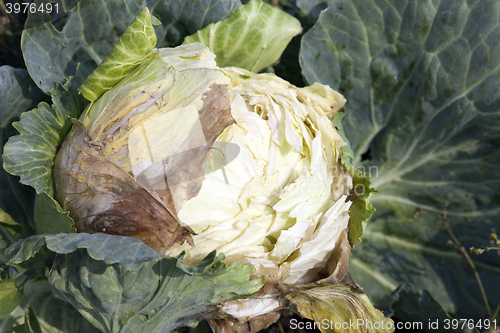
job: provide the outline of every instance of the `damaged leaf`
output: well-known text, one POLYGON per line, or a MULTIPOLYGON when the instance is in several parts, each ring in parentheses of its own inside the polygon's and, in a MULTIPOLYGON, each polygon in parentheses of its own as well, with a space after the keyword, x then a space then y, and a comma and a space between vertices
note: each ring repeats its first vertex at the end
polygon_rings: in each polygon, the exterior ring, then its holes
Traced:
POLYGON ((323 272, 329 275, 327 277, 317 281, 317 283, 326 284, 336 284, 340 283, 348 276, 349 260, 349 256, 351 251, 351 247, 350 243, 348 239, 348 228, 346 228, 341 234, 333 252, 327 263, 323 272))
POLYGON ((392 320, 384 317, 380 311, 374 308, 367 296, 357 288, 341 284, 316 287, 306 290, 294 292, 285 297, 296 305, 299 312, 305 317, 314 321, 322 332, 354 332, 358 333, 379 332, 392 332, 394 327, 392 320))
POLYGON ((103 157, 86 132, 84 126, 75 120, 73 130, 63 144, 56 158, 54 171, 55 187, 55 198, 60 202, 63 209, 69 210, 79 232, 93 233, 102 232, 114 235, 130 236, 138 238, 151 247, 159 251, 170 248, 175 241, 181 244, 185 241, 190 242, 190 229, 182 226, 163 203, 152 193, 140 185, 127 173, 120 167, 103 157))
MULTIPOLYGON (((235 122, 231 115, 230 98, 227 87, 229 80, 215 65, 213 54, 203 44, 193 44, 171 49, 156 50, 127 76, 96 100, 82 115, 81 122, 74 122, 74 127, 56 157, 54 170, 55 196, 63 208, 70 211, 78 231, 91 233, 102 232, 110 234, 137 237, 158 251, 164 251, 176 243, 191 242, 191 229, 178 221, 177 212, 184 202, 197 195, 204 178, 203 162, 213 149, 212 145, 225 128, 235 122)), ((226 156, 226 162, 231 160, 232 156, 226 156)))
POLYGON ((208 320, 213 332, 224 333, 255 333, 267 328, 268 327, 279 320, 282 311, 275 311, 270 313, 259 316, 251 319, 245 322, 242 322, 238 320, 233 318, 215 319, 208 320))

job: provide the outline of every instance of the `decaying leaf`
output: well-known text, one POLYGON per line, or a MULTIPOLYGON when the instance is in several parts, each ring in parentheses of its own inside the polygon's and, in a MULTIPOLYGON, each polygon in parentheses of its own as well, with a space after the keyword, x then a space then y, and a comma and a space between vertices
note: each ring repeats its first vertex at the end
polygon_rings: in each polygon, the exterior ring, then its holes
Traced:
MULTIPOLYGON (((154 191, 175 215, 176 209, 182 207, 185 202, 197 195, 205 178, 204 173, 203 163, 212 148, 214 142, 227 126, 232 125, 235 121, 231 114, 231 109, 228 90, 226 85, 213 83, 203 95, 203 106, 198 112, 199 122, 202 131, 196 126, 191 127, 181 146, 176 149, 180 152, 168 156, 160 162, 161 166, 154 164, 136 176, 136 180, 143 186, 154 191), (193 148, 199 142, 206 142, 203 145, 193 148), (175 194, 171 192, 171 187, 175 187, 175 194)), ((240 150, 235 144, 236 149, 240 150)))
POLYGON ((191 242, 190 228, 180 224, 171 212, 154 193, 146 189, 136 182, 134 178, 117 165, 102 156, 97 146, 93 145, 82 123, 75 120, 73 130, 63 144, 55 160, 54 174, 55 184, 55 197, 61 204, 63 209, 69 210, 79 232, 93 233, 100 232, 117 235, 130 236, 141 239, 145 243, 158 251, 170 248, 173 243, 191 242))
POLYGON ((267 328, 274 323, 279 320, 282 311, 275 311, 251 319, 245 322, 241 322, 234 318, 215 319, 207 320, 212 328, 213 332, 224 333, 255 333, 267 328))
POLYGON ((379 332, 392 332, 394 327, 392 320, 384 317, 380 311, 374 308, 367 296, 358 288, 347 285, 339 284, 315 287, 310 289, 294 292, 285 296, 298 307, 297 308, 301 315, 314 321, 322 332, 354 332, 358 333, 379 332))
POLYGON ((348 274, 349 262, 349 256, 351 251, 351 247, 350 243, 348 239, 348 227, 342 233, 338 241, 334 251, 328 261, 324 270, 328 277, 322 279, 317 281, 317 283, 326 284, 337 284, 344 280, 348 274))

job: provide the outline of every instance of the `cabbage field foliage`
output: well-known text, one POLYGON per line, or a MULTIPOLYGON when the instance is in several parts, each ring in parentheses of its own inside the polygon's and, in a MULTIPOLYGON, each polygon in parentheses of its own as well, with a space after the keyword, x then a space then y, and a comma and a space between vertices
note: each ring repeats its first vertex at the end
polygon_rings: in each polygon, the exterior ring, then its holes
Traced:
POLYGON ((159 332, 204 331, 259 332, 274 324, 279 330, 290 315, 310 319, 321 332, 393 332, 398 324, 411 324, 425 331, 493 332, 500 327, 500 243, 497 235, 500 231, 500 2, 493 0, 281 0, 105 1, 81 0, 65 7, 67 14, 53 21, 29 14, 19 42, 26 69, 2 65, 0 71, 0 332, 159 332))

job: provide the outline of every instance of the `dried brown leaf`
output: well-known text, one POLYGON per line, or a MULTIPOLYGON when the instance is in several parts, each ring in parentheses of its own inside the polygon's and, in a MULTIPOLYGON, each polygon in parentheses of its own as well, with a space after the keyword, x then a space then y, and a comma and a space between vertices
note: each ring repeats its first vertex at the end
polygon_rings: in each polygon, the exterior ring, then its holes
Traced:
POLYGON ((60 203, 63 209, 70 211, 70 216, 75 220, 75 226, 79 232, 93 233, 100 232, 110 234, 135 237, 140 239, 146 244, 158 251, 162 252, 169 248, 175 243, 192 242, 190 235, 192 231, 189 227, 181 225, 175 217, 156 195, 137 183, 135 179, 117 165, 102 156, 98 146, 93 145, 82 122, 74 120, 74 126, 72 131, 64 142, 55 160, 54 172, 55 188, 55 197, 60 203))

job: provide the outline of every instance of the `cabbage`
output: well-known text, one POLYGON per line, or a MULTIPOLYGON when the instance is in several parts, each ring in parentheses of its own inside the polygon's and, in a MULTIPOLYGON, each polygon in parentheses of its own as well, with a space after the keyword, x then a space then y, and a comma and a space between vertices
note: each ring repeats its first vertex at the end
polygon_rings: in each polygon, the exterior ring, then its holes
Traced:
MULTIPOLYGON (((284 284, 309 283, 325 268, 333 252, 340 245, 342 232, 348 228, 350 202, 347 198, 353 188, 352 179, 341 161, 341 148, 346 145, 332 123, 332 119, 345 104, 345 98, 327 86, 316 84, 303 88, 298 88, 272 74, 255 74, 246 70, 232 67, 220 69, 216 66, 214 54, 201 43, 193 43, 170 49, 155 50, 129 74, 98 99, 83 113, 59 151, 54 166, 55 197, 70 214, 80 232, 99 232, 136 237, 168 256, 178 256, 185 251, 184 263, 196 264, 214 250, 226 256, 225 263, 242 262, 255 266, 257 272, 284 284)), ((247 306, 233 311, 230 304, 225 307, 226 312, 241 320, 248 320, 262 314, 261 306, 254 306, 252 299, 247 306)), ((263 304, 268 312, 280 306, 278 293, 263 304)))
MULTIPOLYGON (((294 307, 304 315, 327 319, 337 312, 339 303, 351 313, 345 318, 370 316, 384 320, 348 275, 348 261, 351 247, 359 241, 365 220, 374 211, 367 201, 372 192, 365 176, 355 173, 349 162, 349 150, 337 121, 347 100, 331 87, 316 83, 301 89, 271 73, 256 74, 243 68, 218 66, 215 55, 203 43, 191 43, 172 48, 155 48, 154 19, 144 8, 103 62, 79 85, 79 92, 91 103, 74 106, 56 99, 52 108, 63 124, 65 112, 71 118, 72 128, 66 136, 64 126, 56 130, 58 137, 51 149, 57 147, 49 185, 42 189, 32 184, 42 195, 37 206, 45 216, 57 213, 69 233, 68 221, 80 234, 35 235, 15 243, 8 249, 9 264, 17 269, 34 257, 48 255, 41 261, 53 262, 52 269, 44 273, 55 294, 74 305, 98 330, 134 331, 162 331, 208 319, 214 329, 230 325, 235 330, 246 322, 253 327, 264 328, 276 321, 284 308, 294 307), (304 304, 322 296, 330 302, 325 308, 309 309, 304 304), (182 298, 184 287, 199 290, 197 301, 182 298), (158 292, 146 291, 138 283, 141 275, 158 292), (74 116, 81 105, 87 105, 77 120, 74 116), (366 186, 367 193, 359 193, 356 185, 366 186), (172 308, 177 301, 181 307, 176 311, 172 308), (359 313, 359 303, 367 308, 359 313), (74 261, 84 263, 76 268, 74 261), (164 319, 159 313, 169 313, 164 319)), ((67 92, 55 96, 73 96, 72 87, 84 74, 70 82, 67 92)), ((23 135, 6 146, 8 151, 24 140, 23 135)), ((250 7, 258 12, 267 9, 252 1, 250 7)), ((29 117, 42 113, 35 109, 29 117)))

